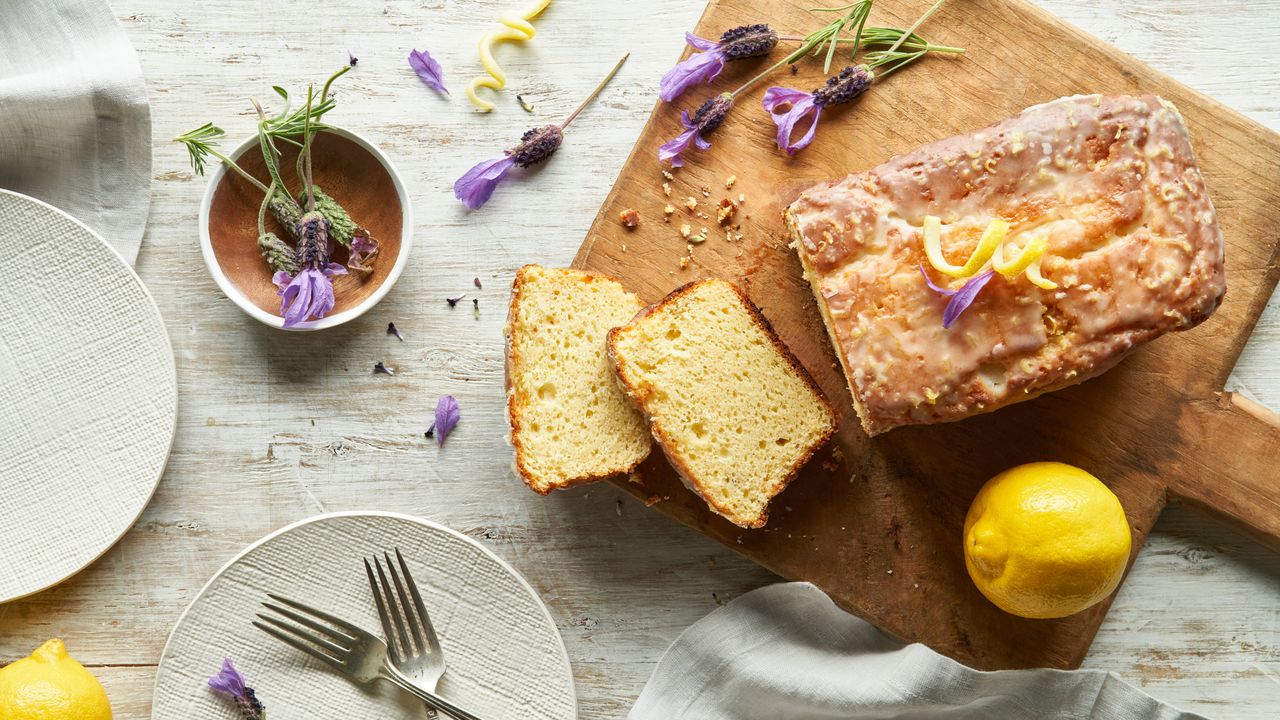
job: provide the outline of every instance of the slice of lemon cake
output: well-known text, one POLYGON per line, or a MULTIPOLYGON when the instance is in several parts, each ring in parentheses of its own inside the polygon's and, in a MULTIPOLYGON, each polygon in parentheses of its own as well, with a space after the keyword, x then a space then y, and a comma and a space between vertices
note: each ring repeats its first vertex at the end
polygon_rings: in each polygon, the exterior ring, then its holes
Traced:
POLYGON ((649 420, 655 438, 688 487, 702 497, 713 510, 741 527, 756 528, 766 524, 768 504, 836 430, 836 415, 807 372, 781 342, 758 310, 736 286, 723 280, 709 279, 687 284, 645 310, 628 324, 609 331, 608 348, 620 380, 649 420))
POLYGON ((506 328, 506 377, 509 419, 517 473, 539 494, 628 472, 648 456, 651 443, 643 418, 625 396, 614 378, 605 343, 608 331, 631 320, 643 304, 613 279, 581 271, 528 265, 517 271, 506 328))

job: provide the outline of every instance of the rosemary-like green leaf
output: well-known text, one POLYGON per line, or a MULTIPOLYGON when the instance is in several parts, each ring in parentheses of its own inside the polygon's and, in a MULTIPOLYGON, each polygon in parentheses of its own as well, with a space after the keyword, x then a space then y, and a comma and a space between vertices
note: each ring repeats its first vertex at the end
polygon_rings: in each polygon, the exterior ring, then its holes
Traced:
POLYGON ((198 175, 204 176, 206 158, 212 155, 217 157, 217 153, 213 148, 213 143, 226 135, 224 130, 210 122, 182 135, 175 137, 173 141, 184 144, 188 150, 190 162, 194 172, 198 175))

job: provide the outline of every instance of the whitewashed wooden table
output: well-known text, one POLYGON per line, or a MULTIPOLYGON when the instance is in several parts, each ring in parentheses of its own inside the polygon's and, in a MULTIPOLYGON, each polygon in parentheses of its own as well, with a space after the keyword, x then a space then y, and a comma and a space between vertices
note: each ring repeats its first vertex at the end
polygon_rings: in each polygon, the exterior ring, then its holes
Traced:
MULTIPOLYGON (((170 627, 204 581, 244 545, 289 522, 327 510, 392 509, 441 521, 478 539, 525 573, 550 606, 570 649, 584 718, 623 717, 664 649, 682 629, 726 600, 777 578, 608 486, 587 487, 541 499, 513 476, 503 414, 501 326, 510 277, 525 262, 568 263, 652 107, 657 79, 681 51, 682 35, 703 10, 698 0, 557 0, 541 20, 534 44, 500 51, 513 82, 492 115, 476 115, 461 92, 476 69, 473 42, 517 0, 348 0, 344 2, 115 0, 116 12, 137 48, 152 96, 155 145, 153 207, 138 269, 161 305, 177 355, 181 400, 177 440, 165 479, 139 524, 106 556, 68 583, 27 600, 0 606, 0 662, 24 654, 49 636, 61 636, 105 682, 119 718, 148 718, 155 665, 170 627), (202 180, 191 177, 184 152, 167 139, 212 119, 238 140, 252 131, 247 95, 271 96, 270 86, 321 78, 345 60, 348 48, 361 59, 357 70, 341 80, 341 104, 331 121, 358 129, 391 154, 409 184, 417 213, 417 246, 399 285, 375 311, 335 331, 286 337, 247 318, 217 291, 201 263, 195 228, 202 180), (508 183, 482 211, 468 216, 450 195, 451 182, 471 164, 512 144, 527 126, 560 120, 625 49, 633 56, 611 88, 573 127, 559 155, 531 178, 508 183), (453 99, 441 99, 421 86, 404 62, 411 47, 429 49, 444 65, 453 99), (423 437, 439 394, 457 395, 464 418, 442 451, 423 437), (451 309, 444 298, 464 292, 481 300, 478 317, 467 301, 451 309), (514 105, 516 91, 536 105, 533 118, 514 105), (376 360, 396 368, 394 378, 370 373, 376 360), (403 344, 384 333, 388 320, 404 331, 403 344)), ((1280 557, 1185 510, 1169 509, 1151 534, 1085 665, 1112 670, 1161 698, 1219 718, 1273 718, 1280 707, 1280 557)), ((1280 0, 1205 3, 1194 0, 1040 0, 1043 6, 1264 123, 1280 130, 1280 0)), ((1280 408, 1280 310, 1274 301, 1237 371, 1237 387, 1280 408)))

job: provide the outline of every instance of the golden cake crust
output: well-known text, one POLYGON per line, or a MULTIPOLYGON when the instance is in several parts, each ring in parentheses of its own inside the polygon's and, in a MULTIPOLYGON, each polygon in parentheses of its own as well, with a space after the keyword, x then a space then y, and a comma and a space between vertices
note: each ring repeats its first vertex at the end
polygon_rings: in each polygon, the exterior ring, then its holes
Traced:
POLYGON ((951 421, 992 410, 1088 379, 1110 368, 1134 347, 1169 331, 1191 328, 1213 313, 1225 292, 1222 235, 1181 118, 1174 106, 1156 96, 1089 96, 1062 97, 974 133, 940 140, 865 172, 808 189, 783 213, 841 362, 865 431, 873 435, 903 425, 951 421), (927 266, 920 229, 927 214, 942 218, 942 251, 954 261, 969 256, 989 221, 1002 218, 1011 224, 1010 238, 1032 232, 1048 238, 1042 274, 1060 286, 1044 291, 1023 278, 995 277, 959 321, 944 330, 941 318, 947 299, 929 290, 920 271, 927 266))

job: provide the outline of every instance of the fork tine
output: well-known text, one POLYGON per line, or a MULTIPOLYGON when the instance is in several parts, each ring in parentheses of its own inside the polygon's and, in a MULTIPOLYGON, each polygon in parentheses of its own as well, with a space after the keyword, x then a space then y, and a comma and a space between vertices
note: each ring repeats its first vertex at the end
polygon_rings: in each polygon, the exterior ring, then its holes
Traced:
POLYGON ((289 619, 315 631, 322 633, 341 643, 348 645, 355 642, 357 638, 348 635, 286 608, 264 601, 263 606, 289 619))
POLYGON ((391 618, 391 612, 388 603, 389 598, 385 598, 373 571, 372 567, 367 558, 363 560, 372 593, 374 597, 376 607, 382 627, 393 661, 398 663, 404 660, 406 656, 401 649, 401 643, 391 618))
POLYGON ((415 582, 399 549, 395 548, 395 553, 406 583, 411 595, 419 618, 424 627, 427 643, 431 652, 437 654, 441 652, 440 644, 429 615, 415 582))
POLYGON ((312 644, 326 651, 336 660, 344 659, 349 654, 349 650, 319 636, 270 615, 261 613, 257 614, 258 619, 295 636, 301 640, 312 644))
MULTIPOLYGON (((383 594, 387 599, 390 612, 395 622, 403 648, 405 657, 411 657, 415 655, 416 651, 412 638, 405 624, 406 617, 405 605, 397 606, 392 591, 392 584, 388 580, 380 558, 375 556, 374 561, 381 584, 383 594)), ((394 568, 392 572, 394 577, 394 568)))
POLYGON ((411 631, 418 650, 425 653, 427 649, 427 644, 423 635, 420 622, 414 617, 414 613, 410 606, 409 599, 399 574, 396 569, 389 553, 384 553, 389 572, 394 583, 398 596, 403 615, 411 631))
POLYGON ((267 593, 268 597, 278 602, 289 606, 301 612, 329 623, 345 632, 350 637, 359 637, 361 630, 354 625, 330 614, 313 608, 296 601, 271 593, 267 593))
POLYGON ((339 670, 343 669, 342 663, 336 659, 322 652, 316 647, 300 641, 273 628, 259 621, 253 621, 252 624, 260 630, 288 645, 313 657, 339 670))

